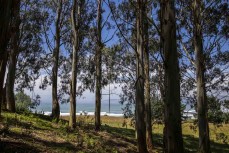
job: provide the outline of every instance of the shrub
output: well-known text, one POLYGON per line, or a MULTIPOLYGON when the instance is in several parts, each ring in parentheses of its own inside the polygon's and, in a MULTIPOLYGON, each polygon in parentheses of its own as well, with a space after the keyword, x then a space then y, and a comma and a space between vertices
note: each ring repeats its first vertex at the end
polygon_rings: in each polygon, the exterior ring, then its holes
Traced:
POLYGON ((33 106, 32 101, 32 100, 29 96, 22 92, 18 92, 15 96, 16 108, 17 111, 22 112, 28 112, 30 107, 33 106))

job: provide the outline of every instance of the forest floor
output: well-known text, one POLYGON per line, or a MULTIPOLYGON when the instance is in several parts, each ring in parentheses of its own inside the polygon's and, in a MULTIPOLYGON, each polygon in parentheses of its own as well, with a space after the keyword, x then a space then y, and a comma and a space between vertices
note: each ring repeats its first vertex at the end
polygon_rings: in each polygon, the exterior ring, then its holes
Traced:
MULTIPOLYGON (((18 114, 3 112, 0 122, 0 152, 18 152, 16 153, 25 152, 34 152, 32 153, 41 152, 58 152, 62 153, 66 152, 93 153, 110 153, 114 152, 127 153, 133 153, 137 152, 134 128, 130 125, 131 121, 130 119, 124 119, 120 117, 102 117, 102 127, 100 132, 96 132, 93 125, 94 121, 94 117, 84 116, 77 116, 77 128, 73 131, 68 128, 68 124, 67 117, 62 117, 58 124, 54 121, 52 121, 50 117, 41 115, 31 114, 18 114)), ((215 126, 210 123, 211 147, 212 153, 229 153, 229 124, 224 124, 220 126, 215 126)), ((198 144, 198 131, 192 122, 187 122, 182 124, 185 152, 197 152, 198 144)), ((153 129, 153 134, 154 152, 162 152, 163 144, 162 138, 163 124, 154 124, 153 129)))

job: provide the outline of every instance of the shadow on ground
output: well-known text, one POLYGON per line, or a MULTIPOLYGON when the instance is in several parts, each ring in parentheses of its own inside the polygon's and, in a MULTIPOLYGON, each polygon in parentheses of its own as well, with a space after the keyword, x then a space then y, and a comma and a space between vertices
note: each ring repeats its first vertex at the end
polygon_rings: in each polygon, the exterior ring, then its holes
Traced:
MULTIPOLYGON (((65 132, 65 131, 52 126, 50 117, 42 115, 36 115, 37 118, 43 120, 44 124, 49 123, 50 124, 41 128, 31 122, 23 121, 17 118, 7 118, 7 124, 4 128, 0 128, 0 152, 31 152, 35 153, 40 152, 76 152, 80 151, 85 152, 120 152, 124 153, 126 152, 137 153, 137 143, 135 137, 135 130, 126 128, 112 127, 107 125, 103 125, 100 132, 96 132, 93 125, 89 124, 85 124, 78 127, 75 131, 71 131, 65 132), (58 132, 71 135, 74 139, 68 139, 61 137, 63 141, 57 141, 53 139, 41 139, 33 134, 34 130, 41 132, 41 134, 49 130, 49 132, 58 133, 58 132), (23 132, 14 132, 10 130, 10 127, 14 127, 17 126, 21 128, 25 131, 23 132), (82 138, 82 143, 77 145, 77 138, 80 134, 82 138)), ((187 153, 196 153, 198 149, 198 138, 194 137, 191 135, 183 135, 185 151, 187 153)), ((211 142, 211 147, 212 153, 229 153, 229 144, 222 144, 214 142, 211 142)), ((163 134, 153 134, 154 152, 163 152, 163 134)))
MULTIPOLYGON (((184 141, 184 145, 186 150, 184 150, 188 153, 196 153, 198 149, 198 140, 199 142, 198 138, 196 138, 191 135, 184 135, 183 137, 184 141)), ((217 143, 212 141, 211 144, 211 152, 214 153, 229 153, 229 144, 225 144, 217 143)))
POLYGON ((61 150, 69 152, 76 151, 78 151, 82 148, 78 147, 77 147, 68 142, 55 142, 55 140, 51 141, 48 141, 33 137, 31 134, 28 134, 24 133, 20 134, 13 132, 4 133, 4 134, 3 138, 1 134, 0 139, 0 144, 1 152, 35 152, 33 153, 40 152, 51 152, 55 150, 57 150, 61 151, 61 150))

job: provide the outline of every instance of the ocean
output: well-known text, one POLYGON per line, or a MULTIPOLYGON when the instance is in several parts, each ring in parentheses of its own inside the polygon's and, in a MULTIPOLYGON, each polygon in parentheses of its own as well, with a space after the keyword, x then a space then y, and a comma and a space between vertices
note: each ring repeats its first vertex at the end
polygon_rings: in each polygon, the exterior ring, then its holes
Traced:
MULTIPOLYGON (((81 111, 92 112, 96 111, 95 110, 95 104, 93 103, 83 103, 81 102, 76 104, 76 111, 77 113, 81 111)), ((46 102, 41 102, 39 106, 34 110, 32 111, 42 112, 40 111, 47 112, 51 112, 52 110, 52 104, 51 102, 47 103, 49 102, 44 103, 46 102)), ((121 114, 123 113, 122 109, 124 106, 118 103, 111 103, 110 106, 110 113, 121 114)), ((60 112, 63 113, 69 113, 70 107, 70 103, 65 103, 67 104, 60 104, 60 112)), ((109 103, 102 103, 101 106, 101 112, 104 112, 109 113, 109 103)))

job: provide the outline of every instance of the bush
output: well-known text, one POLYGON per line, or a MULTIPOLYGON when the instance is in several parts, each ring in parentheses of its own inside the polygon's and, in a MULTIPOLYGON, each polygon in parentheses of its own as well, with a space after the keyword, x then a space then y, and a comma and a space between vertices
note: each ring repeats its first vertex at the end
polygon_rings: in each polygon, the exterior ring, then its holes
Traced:
POLYGON ((16 107, 16 111, 22 112, 26 112, 31 111, 28 109, 33 106, 32 99, 30 98, 31 97, 22 92, 18 92, 15 96, 16 107))
POLYGON ((163 121, 164 119, 164 105, 163 101, 159 100, 154 98, 154 100, 152 97, 151 102, 152 100, 151 107, 151 111, 152 119, 156 121, 163 121))
POLYGON ((223 116, 223 120, 227 125, 229 122, 229 113, 224 113, 223 116))
POLYGON ((224 121, 223 117, 223 113, 221 109, 222 102, 218 99, 215 97, 212 96, 208 97, 208 117, 209 121, 215 124, 219 124, 223 122, 224 121))

